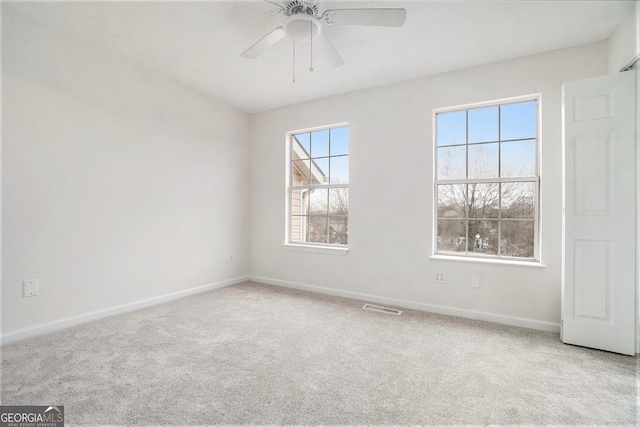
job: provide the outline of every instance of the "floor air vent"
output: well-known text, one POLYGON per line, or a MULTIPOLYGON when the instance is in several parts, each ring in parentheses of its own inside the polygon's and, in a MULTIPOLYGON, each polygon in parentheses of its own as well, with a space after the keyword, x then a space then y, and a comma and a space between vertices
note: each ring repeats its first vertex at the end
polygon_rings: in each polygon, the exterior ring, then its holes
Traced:
POLYGON ((375 305, 371 304, 364 304, 363 309, 385 313, 390 314, 399 315, 403 312, 398 310, 390 308, 375 305))

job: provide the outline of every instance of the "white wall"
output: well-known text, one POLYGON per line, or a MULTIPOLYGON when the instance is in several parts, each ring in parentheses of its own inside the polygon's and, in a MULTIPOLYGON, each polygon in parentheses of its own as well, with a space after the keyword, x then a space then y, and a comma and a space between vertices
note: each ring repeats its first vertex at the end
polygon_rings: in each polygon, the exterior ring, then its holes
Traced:
POLYGON ((640 0, 635 0, 633 10, 621 23, 610 37, 608 46, 609 52, 608 57, 609 73, 616 73, 627 67, 640 56, 640 0))
POLYGON ((552 330, 559 330, 560 314, 561 250, 561 86, 563 82, 607 74, 607 41, 593 44, 329 98, 251 116, 251 239, 250 272, 253 277, 264 282, 358 297, 412 307, 552 330), (542 93, 542 250, 544 267, 532 267, 431 260, 433 207, 432 180, 432 112, 434 108, 533 94, 542 93), (285 211, 285 131, 346 121, 350 124, 350 251, 345 257, 283 250, 285 211), (480 274, 482 288, 474 289, 469 286, 470 274, 480 274), (447 272, 447 285, 433 283, 434 272, 447 272))
POLYGON ((66 325, 65 319, 88 319, 92 313, 238 278, 248 269, 248 115, 132 65, 93 46, 67 38, 4 7, 2 13, 2 332, 4 337, 42 329, 44 325, 66 325), (22 298, 22 279, 40 279, 40 296, 22 298), (227 263, 228 252, 235 253, 236 263, 227 263))

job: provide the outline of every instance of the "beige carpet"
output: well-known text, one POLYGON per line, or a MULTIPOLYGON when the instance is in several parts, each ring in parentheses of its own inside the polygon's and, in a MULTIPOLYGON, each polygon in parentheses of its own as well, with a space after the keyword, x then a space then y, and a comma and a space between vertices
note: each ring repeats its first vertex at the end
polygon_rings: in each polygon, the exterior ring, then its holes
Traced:
POLYGON ((2 348, 2 405, 64 405, 67 422, 73 425, 508 425, 638 425, 638 359, 562 344, 555 334, 412 311, 397 316, 361 310, 363 302, 317 295, 247 282, 8 345, 2 348))

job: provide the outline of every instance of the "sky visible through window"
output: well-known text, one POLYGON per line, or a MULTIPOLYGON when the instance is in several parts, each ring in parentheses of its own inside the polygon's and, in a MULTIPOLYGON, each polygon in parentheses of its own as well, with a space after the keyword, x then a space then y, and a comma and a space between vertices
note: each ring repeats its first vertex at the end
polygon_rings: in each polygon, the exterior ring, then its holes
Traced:
POLYGON ((330 181, 331 184, 348 184, 348 126, 294 135, 296 139, 315 164, 330 181))
POLYGON ((519 176, 535 176, 536 100, 471 109, 437 114, 437 147, 443 147, 438 150, 438 165, 447 167, 438 169, 438 179, 453 179, 519 176), (468 156, 469 164, 465 165, 468 156))

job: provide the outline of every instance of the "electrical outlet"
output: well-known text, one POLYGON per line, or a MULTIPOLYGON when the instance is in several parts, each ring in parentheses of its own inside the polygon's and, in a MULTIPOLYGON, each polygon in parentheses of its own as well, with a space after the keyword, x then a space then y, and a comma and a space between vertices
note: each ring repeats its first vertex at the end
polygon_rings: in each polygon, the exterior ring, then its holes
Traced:
POLYGON ((436 272, 434 276, 434 282, 439 283, 446 283, 446 273, 442 272, 436 272))
POLYGON ((229 253, 228 257, 228 261, 229 263, 233 263, 234 261, 234 257, 232 253, 229 253))
POLYGON ((28 297, 35 296, 39 295, 39 286, 38 279, 31 279, 29 280, 24 280, 23 283, 23 297, 28 297))

